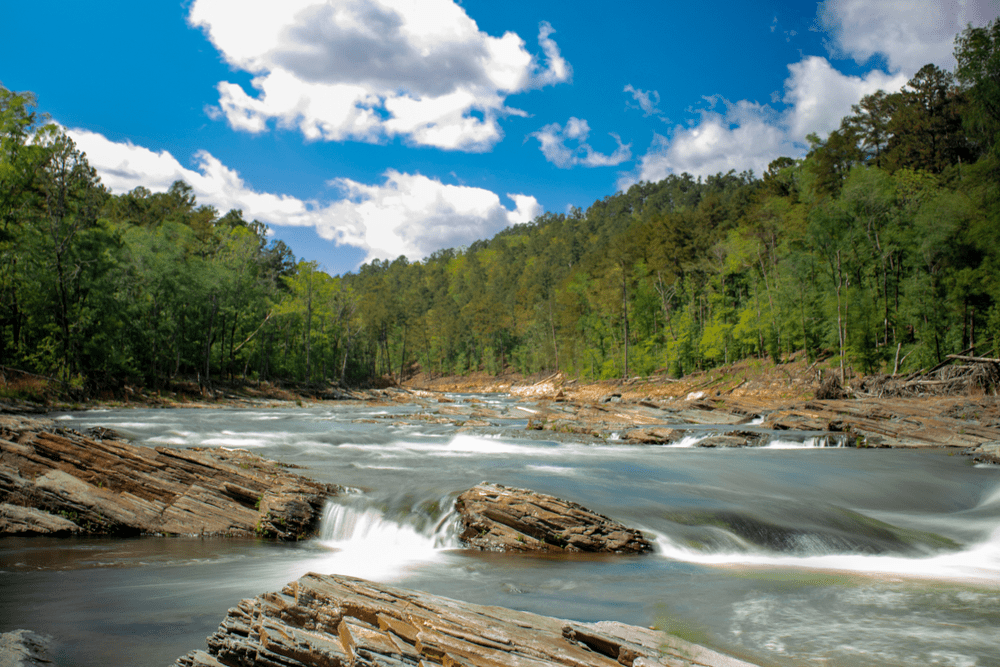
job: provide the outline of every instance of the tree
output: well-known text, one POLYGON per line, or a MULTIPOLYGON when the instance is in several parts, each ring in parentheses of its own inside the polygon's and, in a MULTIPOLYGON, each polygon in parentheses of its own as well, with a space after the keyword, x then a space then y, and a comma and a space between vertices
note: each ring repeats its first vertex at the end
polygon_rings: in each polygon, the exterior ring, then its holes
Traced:
POLYGON ((953 75, 929 63, 921 68, 900 93, 887 128, 891 135, 886 147, 885 163, 890 172, 901 168, 924 169, 933 173, 940 173, 947 167, 960 161, 970 162, 973 157, 964 133, 960 113, 963 103, 960 92, 955 88, 953 75))
POLYGON ((967 95, 969 103, 963 114, 964 125, 971 137, 985 148, 996 150, 1000 143, 1000 19, 995 19, 985 27, 974 28, 970 26, 956 37, 954 54, 957 62, 955 77, 967 95))
POLYGON ((105 268, 101 240, 93 237, 103 234, 104 230, 97 220, 107 194, 95 172, 69 137, 54 127, 47 127, 34 138, 46 151, 46 159, 38 177, 28 239, 42 288, 50 291, 60 342, 58 364, 67 379, 79 371, 81 359, 81 336, 85 315, 85 303, 91 295, 92 285, 86 281, 94 278, 105 268))

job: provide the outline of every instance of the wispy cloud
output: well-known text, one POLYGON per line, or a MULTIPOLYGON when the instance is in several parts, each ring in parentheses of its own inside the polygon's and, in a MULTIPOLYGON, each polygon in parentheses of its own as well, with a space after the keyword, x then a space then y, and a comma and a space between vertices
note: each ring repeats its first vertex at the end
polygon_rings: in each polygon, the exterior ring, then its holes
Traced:
POLYGON ((541 151, 547 160, 561 168, 571 168, 575 166, 595 167, 608 166, 615 166, 631 158, 631 144, 623 144, 618 134, 610 133, 618 147, 610 154, 603 154, 596 151, 587 143, 590 128, 586 120, 570 117, 565 126, 556 123, 548 124, 528 136, 539 141, 541 151))
POLYGON ((656 116, 665 122, 668 120, 662 110, 659 109, 660 97, 658 91, 654 90, 645 91, 634 88, 631 84, 627 84, 623 91, 631 94, 633 102, 626 102, 626 108, 640 109, 643 113, 644 117, 656 116))

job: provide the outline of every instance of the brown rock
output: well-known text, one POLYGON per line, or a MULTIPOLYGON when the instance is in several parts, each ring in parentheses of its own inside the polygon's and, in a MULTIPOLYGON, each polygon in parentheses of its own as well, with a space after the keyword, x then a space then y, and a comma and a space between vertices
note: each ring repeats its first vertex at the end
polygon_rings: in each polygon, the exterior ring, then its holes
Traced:
POLYGON ((0 535, 27 534, 52 535, 63 535, 81 532, 81 528, 66 518, 47 513, 40 510, 3 503, 0 507, 0 535))
POLYGON ((684 437, 685 432, 681 430, 659 427, 651 427, 631 430, 624 435, 627 440, 643 444, 665 444, 678 441, 684 437))
POLYGON ((176 661, 178 667, 227 667, 262 666, 275 667, 450 666, 465 667, 695 667, 753 667, 746 663, 659 632, 613 622, 579 623, 491 606, 483 606, 342 576, 310 573, 280 591, 245 600, 231 610, 216 632, 207 640, 208 650, 191 652, 176 661))
POLYGON ((973 456, 976 463, 985 463, 1000 464, 1000 440, 993 442, 988 442, 971 449, 965 451, 964 453, 973 456))
POLYGON ((460 515, 462 527, 461 539, 468 545, 475 548, 494 551, 548 551, 642 553, 652 551, 652 546, 638 530, 632 529, 574 503, 529 490, 513 488, 484 482, 460 495, 456 501, 456 509, 460 515))
POLYGON ((751 444, 748 438, 736 435, 718 435, 705 438, 697 442, 695 446, 707 448, 716 448, 747 447, 751 444))
POLYGON ((105 431, 99 441, 74 431, 55 427, 52 422, 7 417, 0 425, 0 501, 6 509, 0 511, 0 533, 47 534, 76 530, 93 534, 191 534, 244 536, 255 535, 294 540, 310 534, 319 520, 326 496, 337 494, 339 487, 318 483, 288 472, 279 464, 241 450, 151 448, 132 445, 105 431))

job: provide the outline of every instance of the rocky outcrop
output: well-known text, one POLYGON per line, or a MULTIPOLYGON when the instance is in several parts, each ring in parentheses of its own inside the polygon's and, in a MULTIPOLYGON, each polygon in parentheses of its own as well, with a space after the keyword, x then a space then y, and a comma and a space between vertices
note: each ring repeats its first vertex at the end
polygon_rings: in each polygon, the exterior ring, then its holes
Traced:
POLYGON ((242 450, 148 448, 127 443, 106 430, 95 430, 89 438, 73 430, 58 428, 53 422, 6 416, 0 423, 0 534, 57 534, 76 531, 91 534, 188 534, 242 536, 256 535, 293 541, 311 534, 320 519, 326 496, 337 494, 339 487, 318 483, 289 472, 277 462, 267 460, 242 450))
POLYGON ((48 657, 48 652, 51 641, 50 637, 21 629, 0 634, 0 667, 27 667, 52 664, 48 657))
POLYGON ((973 456, 974 463, 986 463, 1000 465, 1000 441, 982 443, 978 447, 967 450, 963 453, 973 456))
POLYGON ((60 536, 81 533, 82 528, 68 519, 61 516, 57 516, 34 508, 0 503, 0 535, 34 534, 39 535, 53 535, 60 536))
POLYGON ((207 639, 208 650, 193 651, 175 662, 178 667, 392 667, 441 665, 447 667, 692 667, 753 667, 746 663, 653 630, 611 622, 577 623, 499 607, 483 606, 342 576, 310 573, 280 591, 245 600, 231 610, 216 632, 207 639))
POLYGON ((484 482, 460 495, 455 504, 461 523, 461 540, 470 547, 493 551, 532 551, 642 553, 652 551, 652 546, 639 531, 623 525, 574 503, 533 491, 508 487, 484 482))
POLYGON ((640 444, 668 444, 679 441, 686 435, 686 431, 663 427, 649 427, 630 430, 624 436, 626 440, 640 444))

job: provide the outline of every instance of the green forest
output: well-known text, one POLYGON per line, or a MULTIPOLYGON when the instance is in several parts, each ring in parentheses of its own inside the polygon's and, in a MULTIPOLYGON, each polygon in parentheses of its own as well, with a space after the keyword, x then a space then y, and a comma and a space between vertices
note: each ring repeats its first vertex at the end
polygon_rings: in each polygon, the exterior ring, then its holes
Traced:
POLYGON ((953 352, 1000 356, 1000 20, 982 28, 968 28, 956 37, 954 73, 927 64, 898 92, 869 94, 827 138, 812 136, 804 159, 776 158, 763 175, 733 172, 697 179, 685 174, 638 185, 563 215, 550 213, 464 248, 441 250, 421 261, 372 261, 355 272, 335 277, 296 257, 281 241, 269 241, 265 224, 201 204, 183 181, 158 194, 143 188, 113 196, 69 138, 37 112, 33 95, 0 88, 0 364, 4 370, 39 374, 86 392, 113 390, 134 382, 154 389, 182 379, 210 387, 219 380, 362 384, 380 378, 402 379, 417 371, 440 374, 560 371, 584 379, 688 373, 752 357, 768 357, 779 363, 794 351, 828 357, 841 374, 896 373, 931 367, 953 352))

